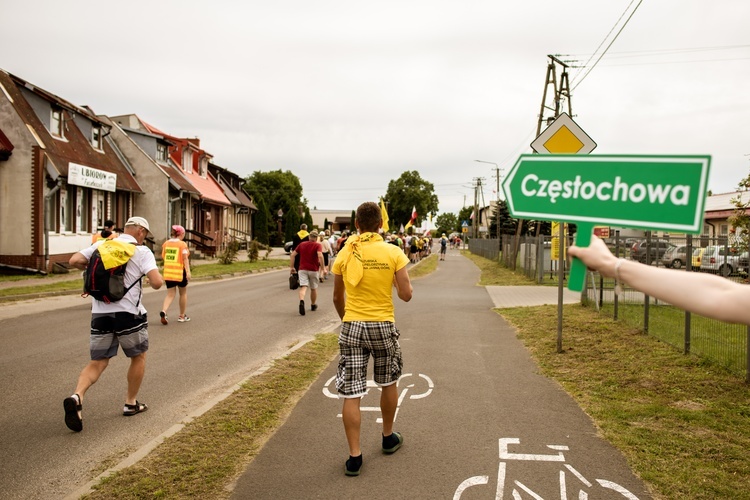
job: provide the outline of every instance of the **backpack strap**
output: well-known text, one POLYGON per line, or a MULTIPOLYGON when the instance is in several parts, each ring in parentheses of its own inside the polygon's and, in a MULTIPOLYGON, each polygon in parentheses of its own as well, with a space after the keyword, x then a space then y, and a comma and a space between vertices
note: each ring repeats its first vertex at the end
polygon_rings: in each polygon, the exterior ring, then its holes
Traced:
MULTIPOLYGON (((135 307, 139 307, 142 296, 143 289, 142 284, 142 278, 146 275, 142 275, 134 281, 130 286, 126 287, 123 297, 137 284, 141 284, 139 293, 139 297, 135 307)), ((139 246, 135 243, 130 242, 132 243, 129 243, 135 246, 139 246)))

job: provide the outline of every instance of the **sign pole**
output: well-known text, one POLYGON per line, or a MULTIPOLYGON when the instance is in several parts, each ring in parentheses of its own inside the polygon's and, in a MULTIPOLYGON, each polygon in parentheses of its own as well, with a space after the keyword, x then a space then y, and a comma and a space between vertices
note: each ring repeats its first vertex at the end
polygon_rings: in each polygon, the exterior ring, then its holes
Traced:
MULTIPOLYGON (((569 278, 568 286, 571 291, 583 291, 584 283, 585 279, 586 267, 581 260, 577 258, 573 258, 569 278)), ((591 236, 593 232, 593 224, 579 223, 577 226, 575 241, 576 246, 583 247, 588 247, 591 241, 591 236)))

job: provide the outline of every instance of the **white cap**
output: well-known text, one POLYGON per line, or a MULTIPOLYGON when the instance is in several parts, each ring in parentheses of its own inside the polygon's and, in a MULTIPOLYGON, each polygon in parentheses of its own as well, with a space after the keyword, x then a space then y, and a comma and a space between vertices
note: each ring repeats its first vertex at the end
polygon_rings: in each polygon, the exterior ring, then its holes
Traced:
POLYGON ((142 217, 134 216, 129 218, 125 224, 125 226, 136 225, 136 226, 140 226, 144 228, 149 232, 150 232, 149 224, 147 220, 142 217))

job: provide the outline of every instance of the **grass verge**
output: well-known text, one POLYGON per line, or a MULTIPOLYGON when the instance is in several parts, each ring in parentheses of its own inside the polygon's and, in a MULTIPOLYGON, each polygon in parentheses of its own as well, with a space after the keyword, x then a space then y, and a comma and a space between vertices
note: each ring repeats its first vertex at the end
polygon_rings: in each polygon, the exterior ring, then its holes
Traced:
POLYGON ((281 424, 299 399, 338 352, 337 334, 320 334, 313 340, 287 356, 274 362, 273 366, 265 372, 248 380, 241 388, 200 417, 185 426, 183 430, 167 439, 146 457, 134 465, 107 477, 95 487, 95 491, 82 498, 95 499, 113 498, 130 499, 153 498, 227 498, 230 494, 228 486, 260 450, 266 440, 281 424))
POLYGON ((437 269, 438 261, 438 256, 435 254, 433 254, 423 259, 409 269, 409 273, 410 279, 419 278, 428 275, 433 272, 437 269))
MULTIPOLYGON (((38 279, 38 284, 4 288, 0 290, 0 298, 42 294, 49 294, 71 292, 82 292, 83 286, 82 278, 80 278, 80 271, 74 271, 79 277, 53 281, 53 277, 26 276, 21 278, 26 279, 38 279)), ((288 265, 288 259, 272 259, 268 260, 259 260, 254 262, 244 261, 236 261, 228 265, 220 264, 199 264, 191 266, 191 272, 194 279, 217 277, 222 275, 241 274, 288 265)), ((18 281, 20 277, 4 277, 1 281, 18 281)))

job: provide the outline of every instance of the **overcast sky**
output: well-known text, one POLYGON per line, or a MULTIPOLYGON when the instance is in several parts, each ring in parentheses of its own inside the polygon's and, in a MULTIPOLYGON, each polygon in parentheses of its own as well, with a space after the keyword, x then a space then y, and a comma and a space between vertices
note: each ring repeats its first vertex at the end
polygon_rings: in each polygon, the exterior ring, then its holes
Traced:
MULTIPOLYGON (((549 54, 558 54, 562 60, 594 63, 640 0, 493 0, 382 0, 375 2, 327 0, 256 1, 132 0, 125 2, 38 0, 0 0, 3 24, 0 34, 0 67, 77 105, 89 105, 100 115, 134 114, 171 135, 198 138, 217 164, 246 177, 254 171, 289 170, 299 177, 311 208, 348 210, 385 194, 389 181, 412 169, 435 186, 442 212, 454 212, 473 202, 473 178, 483 177, 485 202, 495 198, 495 166, 473 160, 494 162, 507 171, 535 137, 549 54)), ((710 187, 715 193, 730 191, 750 172, 750 3, 746 0, 644 0, 600 62, 590 71, 571 68, 573 119, 598 143, 594 154, 712 154, 710 187)))

